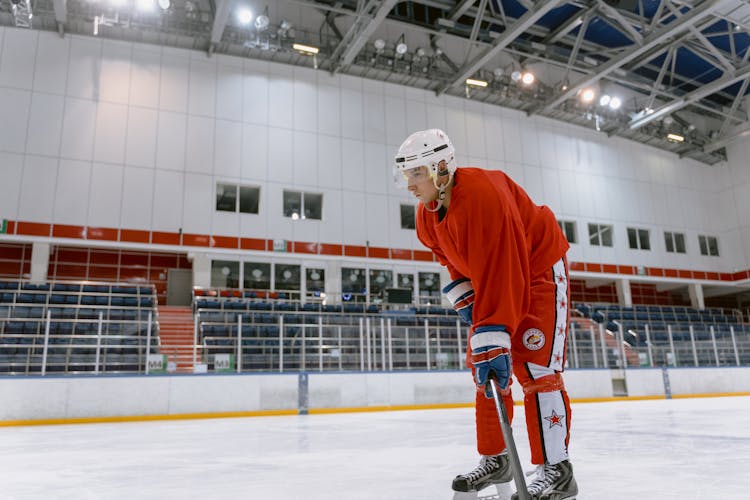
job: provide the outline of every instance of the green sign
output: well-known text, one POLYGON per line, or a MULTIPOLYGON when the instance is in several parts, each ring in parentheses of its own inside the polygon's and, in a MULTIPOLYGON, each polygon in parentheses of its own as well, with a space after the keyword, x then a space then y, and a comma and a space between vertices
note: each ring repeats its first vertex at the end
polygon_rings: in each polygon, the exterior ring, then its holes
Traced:
POLYGON ((235 368, 235 360, 234 354, 216 354, 214 357, 214 372, 232 372, 235 368))
POLYGON ((3 219, 1 224, 0 225, 0 234, 6 234, 7 232, 7 220, 5 219, 3 219))
POLYGON ((273 251, 278 252, 286 252, 287 247, 287 243, 286 240, 280 239, 274 239, 273 242, 273 251))

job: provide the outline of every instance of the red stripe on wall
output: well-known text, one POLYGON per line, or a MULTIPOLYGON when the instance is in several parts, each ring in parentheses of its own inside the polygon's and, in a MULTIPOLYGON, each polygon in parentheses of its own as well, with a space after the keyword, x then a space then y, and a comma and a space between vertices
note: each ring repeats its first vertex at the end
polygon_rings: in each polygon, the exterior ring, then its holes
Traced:
POLYGON ((241 249, 248 250, 257 250, 266 251, 266 240, 261 239, 249 238, 240 238, 240 245, 241 249))
POLYGON ((52 229, 52 237, 68 238, 81 239, 85 238, 85 234, 84 229, 80 226, 73 225, 69 225, 55 224, 52 229))
POLYGON ((309 242, 294 242, 294 253, 314 254, 318 254, 318 244, 309 242))
POLYGON ((17 234, 23 235, 34 236, 41 236, 48 237, 50 236, 51 228, 51 224, 18 221, 17 234))
POLYGON ((89 227, 86 229, 87 239, 95 240, 114 241, 118 241, 118 230, 111 228, 89 227))
POLYGON ((414 250, 413 252, 413 256, 414 260, 421 261, 428 261, 430 262, 434 260, 432 252, 425 251, 421 250, 414 250))
POLYGON ((152 244, 176 245, 180 245, 180 235, 177 233, 160 232, 154 231, 152 234, 152 244))
POLYGON ((150 233, 147 231, 145 231, 122 229, 120 232, 120 240, 124 242, 143 243, 149 243, 150 239, 150 233))
POLYGON ((199 246, 206 247, 210 246, 210 238, 208 235, 190 234, 184 233, 182 236, 182 244, 188 246, 199 246))
POLYGON ((234 237, 218 236, 213 236, 211 240, 213 247, 228 248, 236 249, 239 245, 239 238, 234 237))
POLYGON ((390 258, 390 252, 388 248, 376 247, 369 247, 368 250, 369 250, 368 254, 370 258, 379 258, 386 259, 390 258))
POLYGON ((360 246, 344 245, 344 255, 347 256, 362 257, 366 257, 366 247, 360 246))
POLYGON ((338 255, 338 256, 342 255, 342 245, 338 244, 332 244, 320 243, 320 254, 323 255, 338 255))
POLYGON ((412 251, 404 249, 391 249, 391 258, 401 260, 412 260, 412 251))

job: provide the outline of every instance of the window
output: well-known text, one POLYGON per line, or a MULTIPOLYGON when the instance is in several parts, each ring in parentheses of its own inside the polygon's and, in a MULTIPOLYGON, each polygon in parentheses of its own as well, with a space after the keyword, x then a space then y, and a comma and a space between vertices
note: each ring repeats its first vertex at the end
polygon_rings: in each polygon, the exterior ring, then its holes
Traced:
POLYGON ((271 266, 269 263, 263 263, 245 262, 244 267, 243 288, 259 290, 270 290, 271 266))
POLYGON ((419 303, 428 303, 439 304, 441 295, 440 278, 439 273, 425 272, 418 272, 419 288, 419 303))
POLYGON ((365 269, 355 268, 349 268, 341 267, 342 299, 345 301, 365 301, 366 287, 366 273, 365 269))
POLYGON ((239 262, 231 261, 216 260, 211 262, 211 287, 226 288, 239 288, 239 280, 240 272, 239 262))
POLYGON ((629 246, 631 249, 650 250, 650 243, 649 232, 647 229, 631 228, 627 228, 629 246))
POLYGON ((301 268, 299 265, 287 264, 275 264, 274 268, 275 276, 275 283, 274 288, 278 291, 296 291, 300 290, 301 282, 300 278, 301 274, 301 268))
POLYGON ((613 242, 612 234, 613 232, 613 226, 609 225, 593 224, 588 224, 590 244, 596 246, 600 246, 613 247, 613 242))
POLYGON ((325 269, 319 269, 307 268, 306 271, 306 288, 308 292, 318 296, 325 291, 325 269))
POLYGON ((369 271, 370 285, 370 295, 372 299, 378 298, 385 299, 385 289, 393 286, 393 275, 392 271, 386 270, 373 270, 375 269, 369 271))
POLYGON ((415 229, 415 212, 416 208, 414 205, 404 204, 400 204, 401 229, 415 229))
POLYGON ((307 219, 322 220, 322 212, 323 194, 309 193, 287 190, 283 190, 283 213, 285 217, 290 217, 295 220, 300 219, 307 219))
POLYGON ((558 224, 565 235, 569 243, 573 244, 577 243, 576 227, 576 223, 573 221, 562 221, 558 220, 558 224))
POLYGON ((679 253, 686 254, 685 239, 684 234, 680 233, 666 232, 666 230, 664 234, 665 238, 665 243, 667 252, 674 253, 679 253))
POLYGON ((718 246, 718 242, 716 237, 710 236, 699 235, 699 243, 701 255, 712 256, 719 256, 718 246))
POLYGON ((221 211, 236 212, 252 214, 258 214, 259 208, 259 204, 260 188, 253 186, 240 186, 232 184, 217 183, 216 196, 216 210, 221 211))

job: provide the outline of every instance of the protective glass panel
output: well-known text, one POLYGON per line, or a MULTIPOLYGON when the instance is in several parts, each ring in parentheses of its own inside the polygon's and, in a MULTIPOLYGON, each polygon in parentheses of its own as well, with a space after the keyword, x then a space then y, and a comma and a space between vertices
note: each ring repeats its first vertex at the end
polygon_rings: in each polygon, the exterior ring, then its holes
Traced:
POLYGON ((270 263, 264 263, 246 262, 244 266, 243 287, 249 289, 270 290, 271 274, 271 267, 270 263))
POLYGON ((295 290, 300 290, 300 283, 301 268, 299 265, 285 264, 275 264, 275 290, 280 291, 295 290))
POLYGON ((239 288, 240 268, 239 262, 234 261, 214 260, 211 265, 211 287, 228 288, 239 288))

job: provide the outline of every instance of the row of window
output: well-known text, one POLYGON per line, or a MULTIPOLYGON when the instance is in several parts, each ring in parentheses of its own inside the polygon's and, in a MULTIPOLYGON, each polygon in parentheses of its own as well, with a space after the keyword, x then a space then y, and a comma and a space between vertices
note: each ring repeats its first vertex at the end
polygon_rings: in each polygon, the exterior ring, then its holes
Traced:
MULTIPOLYGON (((304 279, 305 291, 308 297, 318 297, 325 291, 326 269, 306 267, 296 264, 257 262, 245 262, 222 260, 213 260, 211 271, 211 286, 221 288, 240 288, 264 291, 283 291, 289 293, 291 298, 301 293, 304 279)), ((406 273, 395 273, 391 270, 341 267, 341 292, 344 300, 358 301, 363 300, 375 301, 388 299, 387 293, 395 289, 401 292, 408 290, 414 292, 415 283, 419 284, 419 297, 440 297, 440 273, 428 272, 406 273)), ((411 295, 408 302, 412 302, 411 295)))
MULTIPOLYGON (((588 223, 589 244, 595 246, 613 247, 613 239, 614 225, 588 223)), ((640 250, 651 250, 650 232, 648 229, 627 227, 629 248, 640 250)), ((664 231, 665 245, 667 252, 686 254, 686 245, 684 233, 664 231)), ((699 235, 698 240, 701 255, 708 256, 719 256, 718 243, 717 237, 713 236, 699 235)), ((559 220, 558 223, 570 243, 578 243, 576 222, 559 220)))
MULTIPOLYGON (((216 190, 216 210, 252 214, 257 214, 259 207, 260 188, 255 186, 245 186, 218 182, 216 190)), ((305 219, 322 220, 323 194, 284 189, 283 194, 283 216, 295 219, 305 219)), ((589 245, 613 247, 613 225, 588 223, 589 245)), ((629 248, 639 250, 651 250, 650 233, 648 229, 627 227, 629 248)), ((670 253, 686 253, 685 237, 683 233, 664 231, 665 249, 670 253)), ((719 256, 718 243, 716 236, 698 235, 698 242, 701 255, 710 256, 719 256)), ((415 229, 415 204, 400 204, 401 229, 415 229)), ((578 243, 576 222, 561 220, 557 222, 570 243, 578 243)))
MULTIPOLYGON (((239 185, 223 183, 217 183, 216 190, 216 210, 230 212, 252 214, 259 214, 260 187, 239 185)), ((305 219, 322 220, 322 213, 323 195, 319 193, 313 193, 290 190, 283 190, 283 216, 295 219, 305 219)))

